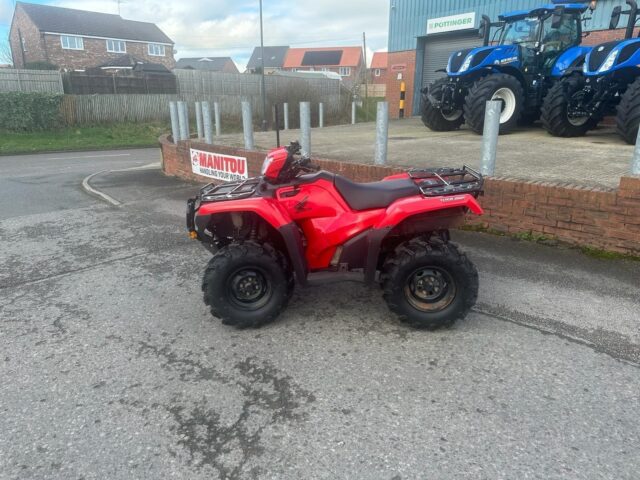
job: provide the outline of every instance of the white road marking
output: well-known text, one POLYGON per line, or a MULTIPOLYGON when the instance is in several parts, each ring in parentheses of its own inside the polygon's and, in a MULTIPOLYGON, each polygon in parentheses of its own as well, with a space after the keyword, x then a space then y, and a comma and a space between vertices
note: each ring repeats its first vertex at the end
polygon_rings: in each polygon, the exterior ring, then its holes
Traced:
POLYGON ((101 199, 114 206, 118 207, 123 204, 113 197, 92 187, 90 184, 90 180, 97 175, 105 173, 122 172, 140 170, 155 169, 161 166, 159 162, 155 162, 142 166, 127 168, 124 169, 108 170, 99 171, 92 174, 83 179, 82 184, 83 189, 88 193, 101 199))

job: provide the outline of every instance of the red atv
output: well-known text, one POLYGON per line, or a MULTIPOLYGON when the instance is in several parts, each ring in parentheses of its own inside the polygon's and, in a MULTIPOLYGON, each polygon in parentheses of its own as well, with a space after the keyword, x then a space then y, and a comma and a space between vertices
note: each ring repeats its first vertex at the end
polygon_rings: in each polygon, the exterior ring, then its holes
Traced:
POLYGON ((294 141, 290 146, 272 150, 265 159, 261 176, 239 182, 204 186, 196 197, 188 200, 187 225, 191 237, 199 240, 214 254, 205 271, 202 285, 205 303, 211 307, 211 313, 224 323, 242 328, 260 326, 275 319, 287 304, 296 282, 304 287, 315 272, 361 272, 364 282, 374 283, 378 274, 388 307, 403 321, 415 327, 432 329, 448 325, 465 316, 476 301, 478 289, 478 274, 472 263, 450 240, 449 229, 462 221, 467 210, 482 215, 482 210, 476 199, 483 189, 482 175, 467 167, 456 169, 413 170, 370 183, 355 183, 342 176, 321 170, 299 155, 300 145, 294 141))

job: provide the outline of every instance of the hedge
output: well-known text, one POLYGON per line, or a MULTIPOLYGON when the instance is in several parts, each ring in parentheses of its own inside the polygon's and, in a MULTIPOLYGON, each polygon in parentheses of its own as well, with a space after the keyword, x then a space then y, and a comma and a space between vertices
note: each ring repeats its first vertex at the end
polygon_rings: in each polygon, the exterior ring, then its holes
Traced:
POLYGON ((53 129, 59 127, 61 117, 60 108, 63 95, 59 94, 43 93, 32 93, 10 92, 8 93, 0 93, 0 130, 15 132, 36 131, 53 129))

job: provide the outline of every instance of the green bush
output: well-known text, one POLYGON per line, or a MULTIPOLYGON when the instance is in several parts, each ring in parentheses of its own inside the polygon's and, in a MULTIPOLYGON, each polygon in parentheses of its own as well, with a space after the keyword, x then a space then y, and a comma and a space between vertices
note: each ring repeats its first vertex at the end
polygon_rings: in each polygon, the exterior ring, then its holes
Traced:
POLYGON ((60 126, 60 107, 63 96, 61 94, 8 92, 10 93, 0 93, 0 130, 15 132, 23 132, 45 130, 56 128, 60 126))

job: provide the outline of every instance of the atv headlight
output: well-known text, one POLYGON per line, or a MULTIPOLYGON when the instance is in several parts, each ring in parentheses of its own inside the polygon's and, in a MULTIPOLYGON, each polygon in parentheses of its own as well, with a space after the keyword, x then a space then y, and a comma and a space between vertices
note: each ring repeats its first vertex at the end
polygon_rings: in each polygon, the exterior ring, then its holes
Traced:
POLYGON ((265 174, 267 171, 273 160, 272 156, 271 155, 267 155, 264 160, 262 166, 261 171, 261 175, 265 175, 265 174))
POLYGON ((604 63, 602 65, 599 70, 599 72, 604 72, 611 69, 612 68, 614 64, 618 54, 618 50, 614 49, 608 56, 604 63))
POLYGON ((468 55, 470 56, 467 56, 459 71, 460 72, 464 72, 468 70, 471 64, 473 57, 473 55, 468 55))

